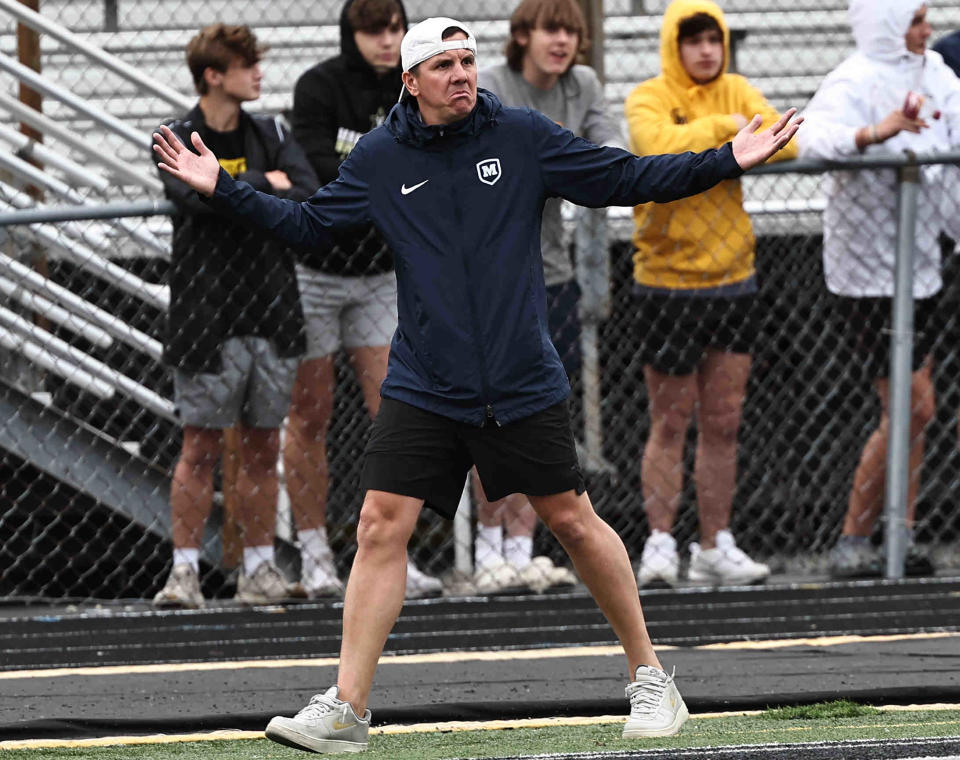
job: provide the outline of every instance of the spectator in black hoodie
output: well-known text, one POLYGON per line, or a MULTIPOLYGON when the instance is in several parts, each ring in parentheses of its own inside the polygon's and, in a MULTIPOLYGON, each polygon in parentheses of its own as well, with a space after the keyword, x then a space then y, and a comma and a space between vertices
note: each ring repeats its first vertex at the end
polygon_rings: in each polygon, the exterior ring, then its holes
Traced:
MULTIPOLYGON (((343 347, 358 379, 369 414, 375 417, 380 403, 379 388, 386 374, 390 342, 397 325, 396 284, 391 253, 375 228, 369 227, 338 236, 336 246, 302 255, 297 270, 307 327, 308 350, 299 369, 286 431, 284 458, 287 485, 301 546, 304 584, 312 597, 342 594, 343 586, 336 573, 326 533, 325 511, 328 487, 328 470, 325 440, 333 409, 335 353, 343 347)), ((341 14, 341 54, 307 70, 296 83, 291 118, 293 131, 323 185, 337 178, 339 166, 362 135, 381 124, 401 92, 400 44, 407 27, 406 12, 400 0, 347 0, 341 14)), ((411 562, 407 575, 407 597, 440 593, 440 581, 421 572, 411 562)))

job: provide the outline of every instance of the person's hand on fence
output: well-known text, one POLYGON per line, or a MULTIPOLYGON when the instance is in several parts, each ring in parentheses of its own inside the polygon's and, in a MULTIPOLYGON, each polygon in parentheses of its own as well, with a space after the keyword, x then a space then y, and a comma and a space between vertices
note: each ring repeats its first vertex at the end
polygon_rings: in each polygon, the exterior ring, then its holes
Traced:
POLYGON ((792 117, 797 113, 797 108, 791 108, 781 116, 779 120, 762 132, 756 132, 762 122, 761 116, 757 113, 733 139, 733 149, 734 157, 740 166, 745 171, 764 162, 787 144, 796 133, 803 119, 799 118, 791 122, 792 117))
POLYGON ((153 133, 154 143, 153 149, 162 160, 157 164, 160 168, 183 182, 201 194, 208 197, 212 196, 215 190, 220 169, 219 163, 215 155, 205 145, 197 132, 191 132, 191 141, 198 153, 188 150, 174 133, 165 126, 160 126, 160 133, 153 133))

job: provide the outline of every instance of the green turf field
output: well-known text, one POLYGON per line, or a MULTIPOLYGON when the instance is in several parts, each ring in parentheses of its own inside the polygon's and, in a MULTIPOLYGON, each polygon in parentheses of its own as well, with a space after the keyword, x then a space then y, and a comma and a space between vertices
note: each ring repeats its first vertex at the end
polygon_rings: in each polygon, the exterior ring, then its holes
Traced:
MULTIPOLYGON (((599 752, 628 749, 713 746, 857 739, 885 739, 960 736, 960 710, 898 711, 878 711, 844 702, 812 707, 769 711, 758 715, 712 718, 691 718, 679 736, 659 740, 625 741, 619 738, 620 725, 612 724, 495 730, 374 735, 363 760, 431 760, 543 754, 549 752, 599 752)), ((293 760, 312 756, 261 740, 188 742, 171 744, 0 751, 0 756, 15 760, 82 760, 163 760, 188 757, 197 760, 293 760)))

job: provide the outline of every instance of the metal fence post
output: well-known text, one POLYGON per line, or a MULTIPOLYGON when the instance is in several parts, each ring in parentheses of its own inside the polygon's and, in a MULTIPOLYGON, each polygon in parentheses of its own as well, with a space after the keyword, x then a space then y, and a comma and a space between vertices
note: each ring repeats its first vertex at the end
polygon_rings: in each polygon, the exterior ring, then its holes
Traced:
POLYGON ((599 325, 610 314, 610 269, 606 230, 606 210, 578 209, 575 237, 577 279, 582 292, 580 305, 582 366, 581 372, 584 428, 584 467, 591 472, 613 472, 614 468, 603 457, 601 378, 599 362, 599 325))
POLYGON ((885 540, 886 578, 903 578, 907 545, 906 518, 910 472, 909 467, 913 338, 913 266, 915 251, 915 231, 920 172, 915 155, 907 153, 912 162, 897 169, 898 181, 898 214, 897 245, 895 265, 895 288, 892 311, 889 405, 890 424, 887 454, 887 471, 884 508, 886 521, 885 540))

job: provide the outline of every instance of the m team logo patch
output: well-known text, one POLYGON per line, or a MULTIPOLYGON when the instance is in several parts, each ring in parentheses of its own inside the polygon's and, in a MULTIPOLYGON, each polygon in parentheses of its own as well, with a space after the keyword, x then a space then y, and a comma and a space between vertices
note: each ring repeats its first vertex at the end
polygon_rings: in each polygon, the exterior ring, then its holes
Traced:
POLYGON ((501 177, 501 166, 499 158, 491 158, 478 162, 476 165, 478 176, 482 183, 493 186, 501 177))

